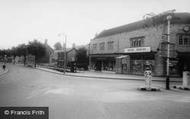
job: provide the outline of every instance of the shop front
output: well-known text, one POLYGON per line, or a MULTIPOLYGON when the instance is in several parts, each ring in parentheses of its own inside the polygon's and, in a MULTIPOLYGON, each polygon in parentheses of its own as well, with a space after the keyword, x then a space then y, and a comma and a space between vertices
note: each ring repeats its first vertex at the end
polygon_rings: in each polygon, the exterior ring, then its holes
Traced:
POLYGON ((178 57, 177 58, 179 59, 177 63, 178 71, 179 75, 182 76, 183 71, 190 71, 190 52, 178 52, 178 57))
POLYGON ((130 68, 131 74, 138 75, 143 75, 146 67, 149 66, 150 66, 153 74, 154 76, 155 62, 155 56, 154 58, 155 54, 153 53, 138 53, 136 54, 132 54, 130 55, 131 59, 131 64, 130 68))
POLYGON ((122 55, 116 58, 116 73, 126 74, 143 75, 146 67, 147 65, 150 66, 152 71, 154 72, 155 62, 154 57, 154 53, 136 53, 134 54, 130 54, 122 55))
POLYGON ((151 52, 151 48, 149 47, 137 47, 133 48, 128 48, 124 49, 124 54, 116 58, 116 73, 126 74, 143 75, 146 67, 147 65, 150 66, 153 73, 154 75, 155 63, 155 52, 151 52))
POLYGON ((90 65, 91 69, 98 71, 114 71, 115 63, 115 59, 116 55, 92 55, 90 61, 91 59, 91 67, 90 65))

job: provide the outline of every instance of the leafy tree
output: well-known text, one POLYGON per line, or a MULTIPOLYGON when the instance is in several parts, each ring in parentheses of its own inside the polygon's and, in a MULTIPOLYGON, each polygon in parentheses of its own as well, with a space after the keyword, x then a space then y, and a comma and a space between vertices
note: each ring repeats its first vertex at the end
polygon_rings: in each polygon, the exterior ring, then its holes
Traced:
MULTIPOLYGON (((26 56, 30 54, 35 56, 35 62, 38 63, 39 63, 41 58, 45 56, 46 53, 46 49, 45 44, 42 43, 36 40, 35 40, 30 42, 26 45, 27 44, 21 44, 15 47, 13 47, 10 49, 8 49, 0 50, 0 59, 2 59, 5 55, 10 56, 16 57, 17 56, 24 56, 26 61, 26 56)), ((25 61, 24 62, 25 64, 25 61)))
POLYGON ((77 64, 77 67, 80 68, 84 68, 86 71, 88 68, 88 62, 87 49, 84 47, 80 48, 79 48, 76 55, 77 62, 76 60, 77 64))
POLYGON ((18 45, 17 47, 13 47, 12 50, 13 54, 16 56, 26 56, 27 54, 27 45, 23 44, 18 45))
POLYGON ((46 49, 45 45, 40 42, 36 40, 29 42, 27 47, 28 53, 29 54, 31 54, 35 56, 35 62, 38 63, 39 63, 41 58, 45 56, 46 50, 46 49))
POLYGON ((12 47, 11 50, 11 56, 15 57, 16 55, 16 47, 12 47))
POLYGON ((62 46, 60 42, 58 42, 54 44, 54 49, 57 50, 62 50, 62 46))

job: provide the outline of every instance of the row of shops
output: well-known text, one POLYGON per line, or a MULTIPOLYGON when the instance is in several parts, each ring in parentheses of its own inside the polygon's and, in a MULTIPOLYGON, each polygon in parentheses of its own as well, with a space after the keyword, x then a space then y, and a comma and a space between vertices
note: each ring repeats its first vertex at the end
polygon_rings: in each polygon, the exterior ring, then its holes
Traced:
POLYGON ((90 41, 89 54, 89 60, 90 68, 99 71, 105 70, 108 71, 112 71, 116 73, 126 74, 143 75, 145 70, 147 66, 151 67, 154 76, 165 76, 166 74, 167 65, 168 43, 169 43, 170 48, 169 52, 170 56, 169 68, 169 72, 171 76, 181 76, 184 70, 190 70, 190 13, 163 13, 154 17, 117 27, 103 31, 97 35, 90 41), (167 17, 169 16, 171 17, 170 22, 170 26, 167 17), (171 34, 168 34, 168 30, 169 26, 171 34), (167 41, 170 36, 170 42, 167 41))
MULTIPOLYGON (((166 73, 166 58, 160 57, 155 53, 153 52, 149 53, 145 53, 125 54, 109 54, 111 55, 106 54, 105 56, 99 55, 91 55, 90 58, 91 64, 90 62, 91 68, 97 71, 111 71, 122 74, 128 74, 139 75, 143 75, 145 70, 147 66, 150 66, 154 76, 164 76, 166 73)), ((190 53, 189 55, 185 54, 179 54, 179 57, 177 58, 170 59, 170 75, 173 76, 181 76, 183 70, 188 70, 190 67, 190 61, 190 53)))

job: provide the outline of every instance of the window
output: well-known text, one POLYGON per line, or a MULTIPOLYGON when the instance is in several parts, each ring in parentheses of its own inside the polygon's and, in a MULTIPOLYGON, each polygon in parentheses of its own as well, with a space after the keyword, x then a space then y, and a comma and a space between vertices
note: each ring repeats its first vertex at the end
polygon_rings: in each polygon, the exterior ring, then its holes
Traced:
POLYGON ((183 44, 182 35, 180 35, 179 38, 179 45, 182 45, 183 44))
POLYGON ((114 45, 113 47, 114 43, 114 41, 110 41, 106 43, 108 44, 108 50, 113 50, 114 45))
POLYGON ((97 44, 93 44, 93 50, 97 50, 97 44))
POLYGON ((105 42, 103 42, 99 44, 99 46, 100 50, 104 50, 105 48, 105 42))
POLYGON ((143 35, 142 37, 138 37, 132 38, 130 39, 130 43, 131 47, 140 47, 144 46, 144 39, 145 37, 143 35))
POLYGON ((190 35, 188 35, 182 34, 184 35, 179 35, 178 39, 179 38, 178 44, 179 42, 179 46, 180 45, 190 46, 190 35))

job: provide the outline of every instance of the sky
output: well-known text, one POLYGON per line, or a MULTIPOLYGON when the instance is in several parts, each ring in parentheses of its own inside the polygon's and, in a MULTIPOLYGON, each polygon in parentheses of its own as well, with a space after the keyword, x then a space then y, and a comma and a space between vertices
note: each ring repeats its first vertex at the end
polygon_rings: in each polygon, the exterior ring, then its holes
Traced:
POLYGON ((140 20, 142 20, 144 15, 150 13, 158 14, 168 10, 176 9, 176 12, 190 12, 190 0, 0 0, 0 49, 5 49, 10 48, 19 44, 25 43, 26 44, 30 41, 36 39, 43 43, 48 39, 48 44, 52 47, 57 42, 63 43, 65 38, 67 38, 67 47, 71 47, 74 42, 77 45, 84 45, 89 43, 90 39, 94 38, 95 34, 99 33, 103 30, 112 28, 130 23, 140 20))

